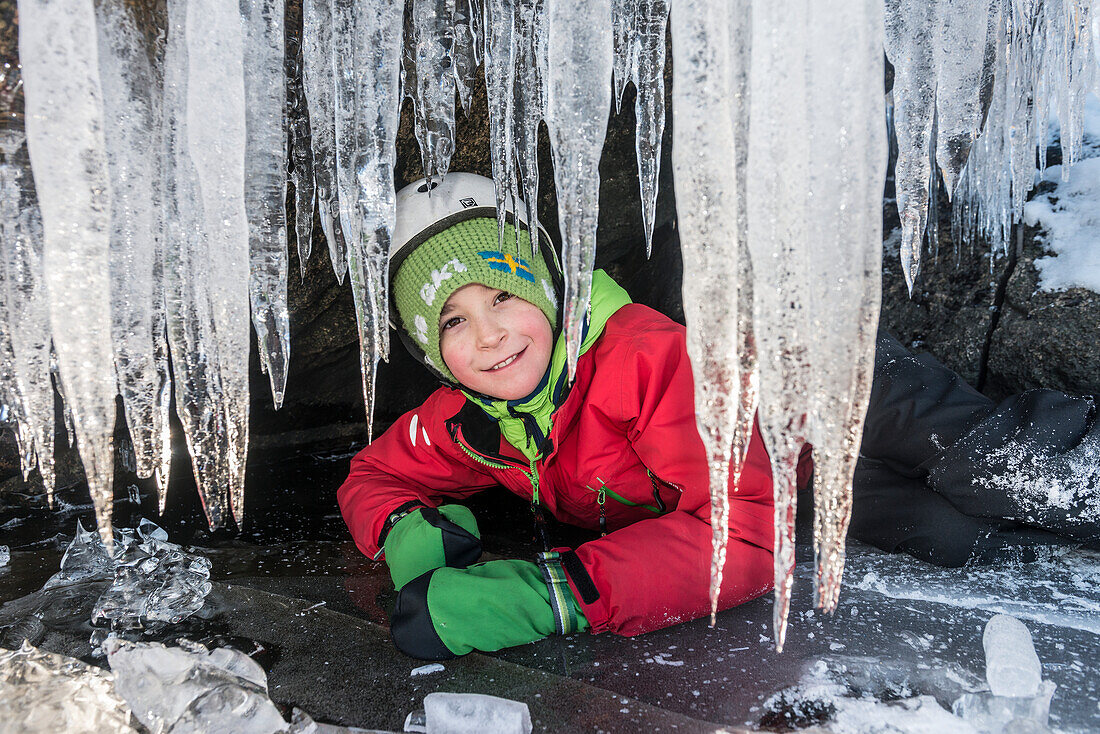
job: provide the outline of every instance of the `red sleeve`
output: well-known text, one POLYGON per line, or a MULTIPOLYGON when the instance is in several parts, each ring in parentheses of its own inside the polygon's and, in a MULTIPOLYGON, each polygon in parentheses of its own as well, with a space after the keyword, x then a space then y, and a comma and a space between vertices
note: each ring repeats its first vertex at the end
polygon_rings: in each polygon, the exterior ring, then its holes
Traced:
MULTIPOLYGON (((616 418, 627 425, 627 438, 644 465, 662 480, 679 488, 682 493, 675 509, 662 516, 641 521, 580 546, 575 552, 600 597, 586 604, 575 583, 574 589, 594 632, 609 630, 622 635, 636 635, 708 614, 712 539, 709 504, 709 481, 705 451, 695 423, 693 382, 682 327, 664 318, 643 329, 622 348, 621 399, 616 418)), ((729 538, 719 605, 722 610, 766 593, 772 587, 773 505, 770 463, 760 434, 754 426, 746 463, 739 482, 730 492, 729 538)))
POLYGON ((450 390, 440 389, 418 408, 403 415, 382 435, 352 458, 350 474, 336 494, 343 517, 359 549, 369 557, 377 559, 381 552, 378 543, 379 534, 389 514, 405 503, 416 500, 434 508, 446 499, 465 498, 497 483, 490 474, 468 458, 452 440, 447 432, 446 419, 458 412, 464 398, 450 390))

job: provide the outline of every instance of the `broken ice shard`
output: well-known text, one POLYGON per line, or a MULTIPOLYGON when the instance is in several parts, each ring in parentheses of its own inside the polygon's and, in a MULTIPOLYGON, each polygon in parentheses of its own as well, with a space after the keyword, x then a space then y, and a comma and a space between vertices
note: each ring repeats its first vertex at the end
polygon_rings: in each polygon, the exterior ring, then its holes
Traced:
POLYGON ((78 521, 76 535, 63 556, 60 571, 46 582, 44 589, 86 581, 112 579, 112 583, 98 599, 93 609, 92 622, 97 625, 108 624, 117 629, 134 629, 160 626, 181 621, 201 608, 210 589, 209 579, 211 564, 209 559, 169 542, 165 531, 144 518, 135 532, 127 528, 115 529, 113 556, 95 533, 84 530, 78 521))
POLYGON ((134 643, 110 637, 104 644, 115 679, 115 689, 132 709, 135 717, 151 731, 195 732, 230 731, 241 734, 271 734, 286 731, 287 725, 267 695, 267 679, 263 669, 243 653, 227 648, 209 651, 201 645, 191 643, 186 647, 167 647, 158 643, 134 643))
POLYGON ((990 619, 983 634, 983 645, 986 657, 986 676, 993 694, 997 696, 1032 697, 1037 694, 1042 679, 1040 662, 1034 648, 1031 635, 1026 626, 1015 617, 999 614, 990 619))
POLYGON ((528 707, 525 703, 483 694, 437 692, 428 694, 424 701, 427 734, 480 734, 484 732, 494 732, 498 734, 531 734, 532 724, 528 707))
POLYGON ((4 703, 4 718, 0 726, 5 731, 27 734, 51 734, 62 731, 68 734, 136 734, 136 730, 130 726, 130 709, 114 690, 112 673, 65 656, 41 651, 25 643, 19 650, 0 650, 0 698, 4 703))
POLYGON ((8 565, 10 561, 10 550, 8 546, 4 545, 5 546, 0 546, 0 568, 4 567, 8 565))

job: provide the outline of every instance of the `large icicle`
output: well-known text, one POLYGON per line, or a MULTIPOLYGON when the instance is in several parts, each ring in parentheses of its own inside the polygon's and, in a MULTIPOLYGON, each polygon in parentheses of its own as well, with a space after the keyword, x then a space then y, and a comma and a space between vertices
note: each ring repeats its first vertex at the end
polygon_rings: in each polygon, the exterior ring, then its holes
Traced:
MULTIPOLYGON (((257 337, 261 367, 269 375, 275 409, 282 405, 290 354, 287 296, 287 242, 285 204, 287 178, 285 160, 287 145, 285 124, 286 94, 284 63, 284 0, 240 0, 244 32, 244 84, 247 139, 244 161, 244 202, 247 213, 250 270, 249 287, 252 321, 257 337)), ((231 496, 235 516, 240 522, 244 498, 231 496)))
POLYGON ((210 298, 209 269, 214 264, 201 223, 202 210, 195 168, 188 150, 188 121, 186 113, 189 62, 186 38, 187 0, 167 0, 168 28, 164 65, 164 124, 165 168, 163 195, 165 238, 163 254, 167 335, 171 350, 176 410, 182 424, 200 497, 211 528, 224 524, 226 513, 225 491, 228 480, 228 453, 218 355, 219 346, 214 336, 210 298))
POLYGON ((304 279, 306 266, 312 251, 312 226, 316 197, 311 144, 311 127, 303 83, 303 59, 301 43, 295 36, 288 34, 286 58, 287 80, 287 117, 290 140, 290 177, 294 187, 295 225, 296 240, 301 272, 304 279))
POLYGON ((454 66, 455 29, 453 20, 456 0, 411 0, 411 14, 407 28, 411 32, 405 40, 408 55, 410 50, 415 61, 413 78, 406 80, 405 92, 414 102, 414 121, 415 135, 420 147, 424 176, 430 181, 445 176, 455 149, 455 98, 456 82, 454 66))
MULTIPOLYGON (((636 90, 635 108, 636 124, 636 149, 644 230, 646 239, 647 257, 651 254, 661 156, 661 144, 665 120, 665 88, 664 81, 666 28, 669 14, 669 0, 637 0, 636 34, 633 41, 634 45, 631 74, 636 90)), ((742 106, 748 106, 743 100, 742 106)))
POLYGON ((332 0, 303 0, 303 85, 310 118, 314 174, 319 218, 328 246, 331 262, 339 282, 342 283, 347 269, 345 240, 340 224, 340 210, 336 186, 335 85, 333 58, 333 13, 332 0))
POLYGON ((51 361, 50 319, 43 267, 44 235, 21 121, 9 120, 6 128, 0 131, 0 150, 4 157, 0 169, 0 266, 5 272, 5 306, 13 360, 11 368, 21 398, 25 423, 20 460, 24 478, 37 463, 50 506, 54 505, 54 432, 55 428, 54 397, 50 373, 51 361), (28 453, 27 437, 32 438, 28 453))
POLYGON ((92 0, 22 0, 19 4, 20 50, 24 74, 27 136, 43 220, 45 238, 44 269, 49 296, 52 334, 60 371, 94 505, 101 537, 108 546, 112 544, 111 517, 116 380, 112 369, 110 291, 108 272, 110 194, 103 129, 102 95, 99 82, 95 18, 92 0))
POLYGON ((160 202, 162 143, 160 135, 161 91, 149 59, 144 37, 139 34, 122 0, 112 0, 98 3, 99 70, 104 96, 105 135, 112 192, 110 266, 112 309, 112 335, 118 380, 135 455, 138 477, 156 476, 160 511, 164 511, 171 456, 168 422, 170 390, 165 333, 161 258, 161 221, 160 202))
MULTIPOLYGON (((240 522, 243 510, 243 487, 248 439, 249 267, 249 231, 245 200, 246 112, 243 60, 244 32, 238 7, 219 0, 190 0, 186 9, 187 77, 186 90, 186 143, 195 172, 201 212, 200 226, 208 248, 209 262, 196 263, 207 282, 221 396, 215 405, 223 410, 222 425, 225 433, 226 467, 221 489, 227 488, 233 513, 240 522)), ((211 351, 209 341, 197 345, 211 351)))
POLYGON ((356 6, 352 24, 342 30, 352 32, 354 98, 356 102, 352 131, 353 146, 349 149, 354 175, 355 215, 361 236, 349 242, 349 270, 358 323, 365 406, 370 436, 373 416, 375 372, 379 358, 388 358, 388 257, 396 205, 393 176, 398 119, 402 16, 403 0, 386 0, 372 4, 361 3, 356 6))
POLYGON ((573 375, 579 355, 583 328, 588 310, 595 253, 599 198, 599 166, 609 113, 613 50, 611 23, 611 0, 601 0, 580 5, 569 0, 547 0, 547 51, 548 67, 546 120, 552 144, 565 277, 564 318, 569 374, 573 375))
POLYGON ((935 105, 935 69, 934 46, 942 32, 938 25, 937 4, 926 0, 885 0, 885 50, 894 67, 894 116, 898 153, 895 169, 896 198, 902 229, 900 252, 902 269, 911 295, 918 272, 929 201, 929 187, 933 174, 930 148, 935 105))
POLYGON ((755 279, 755 331, 759 353, 761 423, 772 461, 776 496, 775 603, 774 621, 777 646, 783 645, 794 563, 794 528, 797 461, 804 442, 815 446, 815 544, 817 560, 815 594, 816 603, 829 611, 835 608, 844 559, 844 540, 851 507, 851 483, 870 386, 879 300, 881 237, 881 184, 886 158, 881 85, 877 72, 882 40, 882 13, 875 0, 816 2, 796 0, 777 4, 760 0, 753 5, 753 58, 749 96, 751 105, 748 170, 769 172, 748 178, 748 229, 755 279), (841 57, 834 53, 838 43, 848 51, 841 57), (806 102, 791 109, 791 98, 806 102))
POLYGON ((726 558, 729 515, 729 490, 731 463, 739 463, 741 452, 734 444, 743 403, 738 314, 741 302, 737 277, 743 272, 739 220, 741 201, 735 164, 744 141, 736 106, 738 81, 747 69, 748 58, 746 42, 750 20, 744 3, 733 14, 722 0, 686 0, 677 4, 671 16, 675 77, 673 92, 674 138, 672 160, 678 198, 693 205, 682 207, 679 220, 684 264, 684 309, 688 325, 687 348, 695 379, 695 403, 698 428, 706 450, 710 481, 713 550, 710 594, 712 617, 721 603, 720 591, 726 558))

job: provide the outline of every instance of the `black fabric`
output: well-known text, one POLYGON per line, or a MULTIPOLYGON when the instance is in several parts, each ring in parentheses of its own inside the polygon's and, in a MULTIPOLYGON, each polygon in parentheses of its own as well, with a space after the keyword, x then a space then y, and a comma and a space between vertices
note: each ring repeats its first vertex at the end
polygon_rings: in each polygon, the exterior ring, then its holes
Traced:
POLYGON ((425 508, 420 511, 424 519, 431 525, 441 531, 442 540, 446 567, 465 568, 474 563, 479 559, 482 553, 481 541, 476 537, 460 526, 443 517, 436 508, 425 508))
POLYGON ((997 530, 997 522, 968 517, 927 486, 923 480, 904 476, 883 463, 860 457, 855 473, 853 487, 853 505, 849 536, 891 553, 904 551, 924 561, 940 566, 959 567, 967 562, 978 539, 997 530))
POLYGON ((384 547, 385 541, 396 522, 409 512, 417 507, 426 507, 423 502, 416 500, 412 500, 404 503, 397 508, 389 515, 384 523, 379 535, 377 542, 379 548, 384 547))
POLYGON ((418 659, 427 660, 446 660, 458 657, 445 646, 434 629, 428 607, 427 596, 431 578, 435 571, 434 569, 407 583, 399 592, 391 621, 391 636, 396 647, 405 654, 418 659))
POLYGON ((580 593, 583 603, 590 604, 599 599, 599 593, 579 558, 574 551, 569 550, 560 552, 560 559, 562 566, 573 583, 576 589, 580 593))
POLYGON ((1059 535, 1086 542, 1100 538, 1100 430, 1093 401, 1048 390, 1029 391, 996 405, 929 355, 913 356, 894 338, 880 331, 877 343, 875 373, 859 460, 855 472, 851 536, 891 552, 904 551, 929 562, 949 566, 1034 555, 1021 551, 1041 544, 1067 542, 1059 535))
MULTIPOLYGON (((467 399, 458 413, 453 416, 446 422, 452 438, 456 438, 458 429, 461 428, 463 436, 470 447, 479 453, 495 458, 499 456, 501 436, 498 424, 489 417, 483 409, 467 399)), ((513 463, 516 461, 500 457, 504 461, 513 463)))
POLYGON ((920 467, 928 473, 928 484, 967 515, 1010 520, 1055 532, 1084 543, 1100 540, 1100 423, 1096 419, 1096 406, 1090 398, 1068 396, 1055 390, 1031 390, 1003 401, 982 422, 940 454, 920 467))

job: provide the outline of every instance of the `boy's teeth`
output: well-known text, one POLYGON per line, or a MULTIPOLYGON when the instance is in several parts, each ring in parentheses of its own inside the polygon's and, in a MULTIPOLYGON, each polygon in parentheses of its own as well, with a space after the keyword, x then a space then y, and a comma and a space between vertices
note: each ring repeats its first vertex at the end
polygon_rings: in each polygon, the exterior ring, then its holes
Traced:
POLYGON ((490 371, 498 370, 510 364, 515 360, 518 355, 514 355, 503 361, 493 366, 490 371))

